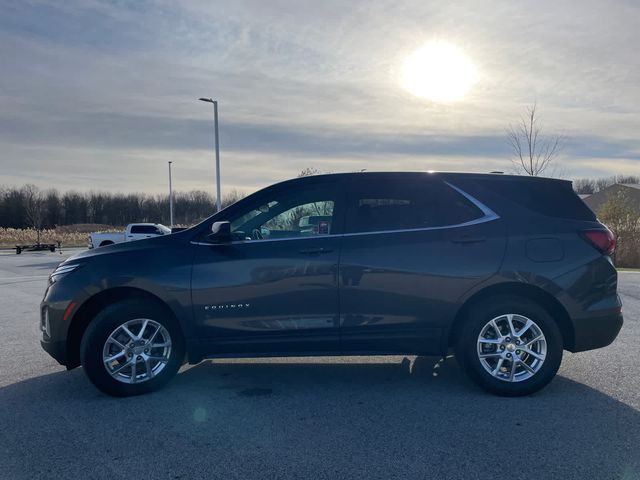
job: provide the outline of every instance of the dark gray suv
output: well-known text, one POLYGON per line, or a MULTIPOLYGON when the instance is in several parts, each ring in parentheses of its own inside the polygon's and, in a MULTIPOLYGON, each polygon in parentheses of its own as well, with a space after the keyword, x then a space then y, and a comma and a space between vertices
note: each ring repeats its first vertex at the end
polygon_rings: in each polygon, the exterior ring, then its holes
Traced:
POLYGON ((608 346, 622 326, 621 303, 616 292, 617 275, 611 259, 616 243, 611 233, 572 191, 570 181, 488 174, 403 172, 319 175, 278 183, 247 197, 192 228, 174 234, 86 251, 65 260, 52 274, 41 307, 42 347, 68 369, 81 365, 93 383, 106 393, 122 396, 153 391, 167 382, 185 361, 196 364, 205 358, 231 356, 353 355, 386 354, 444 355, 453 350, 460 364, 475 382, 493 393, 510 396, 531 394, 546 385, 555 375, 565 349, 574 352, 608 346))

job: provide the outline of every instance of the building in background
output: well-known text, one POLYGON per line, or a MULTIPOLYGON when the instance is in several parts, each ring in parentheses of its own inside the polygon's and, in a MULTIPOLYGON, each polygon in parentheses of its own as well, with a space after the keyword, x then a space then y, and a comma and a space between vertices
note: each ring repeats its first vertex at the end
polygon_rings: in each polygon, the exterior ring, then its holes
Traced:
POLYGON ((619 184, 621 183, 609 186, 591 195, 579 195, 592 211, 597 214, 598 212, 607 201, 616 196, 621 192, 624 192, 629 199, 632 206, 640 213, 640 184, 619 184))

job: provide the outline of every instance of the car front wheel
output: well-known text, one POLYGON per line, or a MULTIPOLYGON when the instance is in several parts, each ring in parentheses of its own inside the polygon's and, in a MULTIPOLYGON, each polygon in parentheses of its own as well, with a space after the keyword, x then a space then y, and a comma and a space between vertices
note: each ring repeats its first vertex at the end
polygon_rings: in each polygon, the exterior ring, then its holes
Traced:
POLYGON ((514 297, 499 297, 490 299, 471 309, 462 328, 456 347, 456 357, 472 380, 485 389, 495 394, 506 396, 517 396, 528 395, 541 389, 553 379, 561 363, 563 347, 561 334, 555 321, 543 307, 527 299, 514 297))
POLYGON ((171 379, 180 367, 184 356, 184 344, 179 326, 173 317, 160 307, 136 300, 128 300, 111 305, 99 313, 86 330, 81 343, 81 362, 88 377, 97 388, 110 395, 117 396, 128 396, 151 392, 158 389, 171 379))

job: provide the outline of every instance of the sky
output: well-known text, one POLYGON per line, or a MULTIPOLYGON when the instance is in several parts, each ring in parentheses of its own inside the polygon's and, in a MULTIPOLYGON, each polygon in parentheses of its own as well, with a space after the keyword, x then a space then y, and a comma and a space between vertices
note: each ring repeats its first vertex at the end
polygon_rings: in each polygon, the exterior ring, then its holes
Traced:
POLYGON ((513 171, 506 129, 535 101, 545 133, 567 138, 554 173, 567 179, 640 173, 640 54, 640 2, 575 0, 399 1, 190 0, 184 1, 111 0, 20 1, 0 0, 0 185, 35 184, 43 188, 159 193, 168 191, 167 161, 173 161, 174 189, 215 191, 213 105, 196 100, 203 96, 219 100, 222 192, 238 189, 248 193, 312 167, 323 172, 379 170, 513 171), (476 81, 461 101, 445 103, 416 97, 401 86, 402 63, 412 52, 433 41, 451 43, 464 52, 476 68, 476 81))

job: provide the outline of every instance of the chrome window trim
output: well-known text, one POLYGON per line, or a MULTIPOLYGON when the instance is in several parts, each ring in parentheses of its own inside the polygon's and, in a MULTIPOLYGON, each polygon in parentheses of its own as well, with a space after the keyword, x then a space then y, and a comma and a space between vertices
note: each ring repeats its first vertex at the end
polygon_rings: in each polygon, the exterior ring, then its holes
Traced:
MULTIPOLYGON (((259 241, 260 243, 269 242, 300 240, 316 240, 320 238, 337 237, 349 237, 367 235, 373 235, 395 233, 402 233, 439 230, 465 227, 484 223, 499 219, 499 215, 474 197, 448 182, 443 182, 447 185, 462 195, 482 212, 483 216, 473 220, 457 224, 439 226, 404 229, 398 229, 386 230, 323 235, 304 237, 295 237, 272 239, 264 239, 259 241)), ((240 240, 230 242, 223 245, 225 245, 257 243, 255 240, 240 240)), ((222 245, 212 243, 191 241, 192 244, 199 245, 222 245)))
MULTIPOLYGON (((483 212, 485 217, 489 217, 491 221, 500 217, 492 210, 477 199, 459 188, 450 183, 445 181, 444 183, 459 193, 463 196, 483 212)), ((480 217, 480 219, 484 218, 484 217, 480 217)))
POLYGON ((242 240, 234 241, 222 244, 211 243, 207 242, 200 242, 192 241, 189 243, 196 245, 206 245, 210 246, 215 245, 224 245, 247 244, 252 244, 272 242, 286 241, 299 240, 316 240, 320 238, 336 237, 340 237, 345 236, 342 234, 328 234, 324 235, 311 236, 299 237, 292 237, 272 239, 252 240, 242 240))

